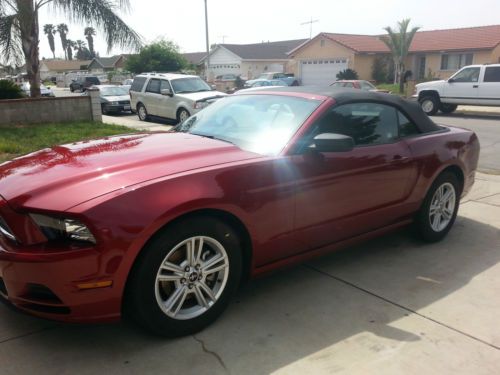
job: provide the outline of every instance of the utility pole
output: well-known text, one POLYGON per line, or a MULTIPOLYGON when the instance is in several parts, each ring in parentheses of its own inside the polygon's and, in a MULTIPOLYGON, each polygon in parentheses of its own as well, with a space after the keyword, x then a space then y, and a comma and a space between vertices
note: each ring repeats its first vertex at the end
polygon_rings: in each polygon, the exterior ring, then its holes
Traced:
POLYGON ((207 0, 204 0, 205 10, 205 16, 206 36, 206 54, 207 52, 206 61, 206 78, 208 81, 209 77, 210 57, 209 55, 210 51, 209 38, 208 19, 207 0))
POLYGON ((305 25, 309 24, 310 26, 310 39, 312 39, 312 24, 320 21, 318 20, 313 20, 311 15, 311 17, 310 21, 306 21, 308 22, 301 23, 301 25, 305 25))

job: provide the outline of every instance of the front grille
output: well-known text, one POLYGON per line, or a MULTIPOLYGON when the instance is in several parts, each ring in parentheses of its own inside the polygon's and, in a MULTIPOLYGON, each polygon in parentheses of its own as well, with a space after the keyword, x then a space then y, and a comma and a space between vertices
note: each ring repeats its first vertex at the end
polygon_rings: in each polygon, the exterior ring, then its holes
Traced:
POLYGON ((6 223, 0 215, 0 235, 2 235, 13 241, 16 241, 16 239, 12 232, 6 223))
POLYGON ((130 105, 130 101, 120 101, 117 103, 124 105, 130 105))

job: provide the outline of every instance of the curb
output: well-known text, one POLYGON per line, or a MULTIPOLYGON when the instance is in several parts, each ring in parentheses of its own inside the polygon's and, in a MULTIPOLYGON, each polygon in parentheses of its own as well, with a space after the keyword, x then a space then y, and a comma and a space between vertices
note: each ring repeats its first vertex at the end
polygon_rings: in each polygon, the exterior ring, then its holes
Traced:
POLYGON ((499 118, 500 120, 500 110, 499 112, 495 112, 476 110, 464 110, 458 109, 453 113, 457 114, 466 115, 477 116, 486 117, 499 118))

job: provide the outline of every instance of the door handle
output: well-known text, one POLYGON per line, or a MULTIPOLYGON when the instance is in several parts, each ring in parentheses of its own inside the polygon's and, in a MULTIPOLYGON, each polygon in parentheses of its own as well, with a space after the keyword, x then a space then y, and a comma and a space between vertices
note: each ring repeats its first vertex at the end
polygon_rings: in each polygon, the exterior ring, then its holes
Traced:
POLYGON ((473 88, 479 88, 479 85, 473 85, 473 88))
POLYGON ((404 161, 409 159, 409 157, 399 155, 395 155, 393 158, 393 161, 404 161))

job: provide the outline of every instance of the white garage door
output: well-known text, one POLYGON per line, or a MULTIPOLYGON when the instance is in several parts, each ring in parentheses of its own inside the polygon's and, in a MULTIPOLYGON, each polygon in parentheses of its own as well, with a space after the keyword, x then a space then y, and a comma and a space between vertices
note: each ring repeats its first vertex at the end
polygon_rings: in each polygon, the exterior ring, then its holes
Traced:
POLYGON ((329 85, 336 80, 336 76, 339 72, 348 68, 348 64, 347 59, 320 59, 316 60, 301 61, 301 76, 303 85, 329 85))

